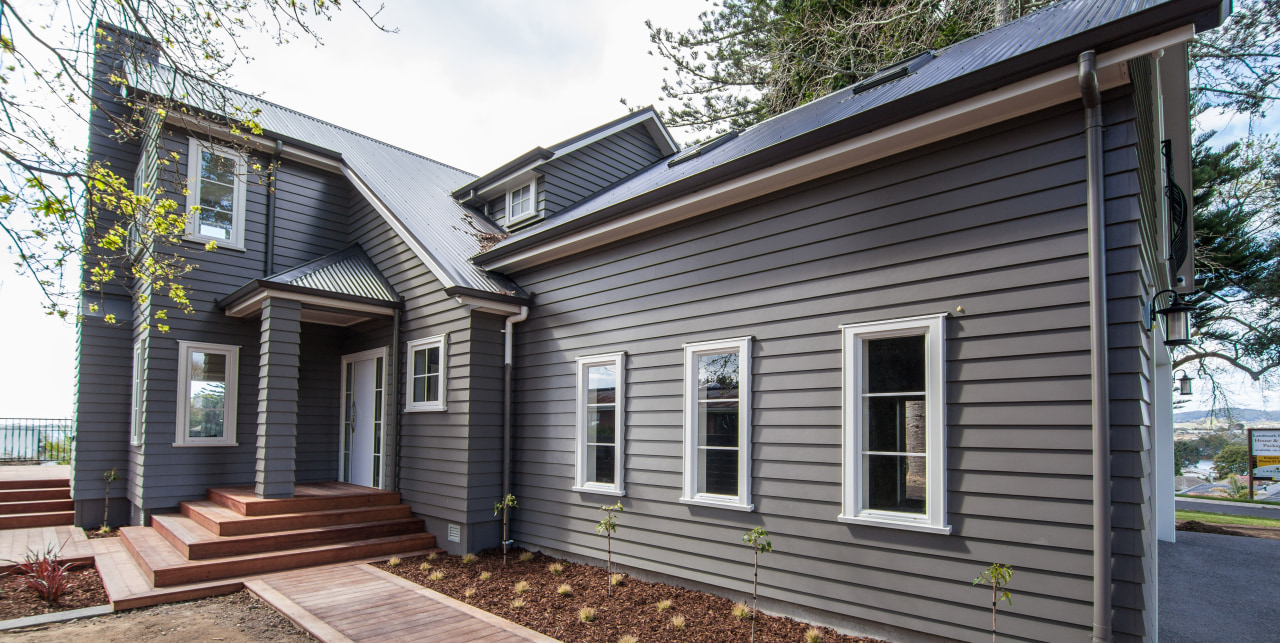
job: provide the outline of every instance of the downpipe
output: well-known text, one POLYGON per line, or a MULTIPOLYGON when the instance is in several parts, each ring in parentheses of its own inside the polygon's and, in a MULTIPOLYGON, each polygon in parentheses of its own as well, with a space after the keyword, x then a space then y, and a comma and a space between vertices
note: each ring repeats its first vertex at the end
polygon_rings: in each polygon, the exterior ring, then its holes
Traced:
MULTIPOLYGON (((504 331, 504 382, 503 405, 503 447, 502 470, 502 498, 503 502, 511 492, 511 446, 512 428, 511 423, 513 344, 513 335, 514 325, 527 319, 529 311, 528 306, 521 306, 519 313, 506 317, 504 331)), ((502 546, 505 553, 513 542, 508 537, 506 511, 504 509, 504 526, 502 546)))
POLYGON ((1095 51, 1086 51, 1079 55, 1079 83, 1086 118, 1087 200, 1089 284, 1092 457, 1093 579, 1093 643, 1108 643, 1112 642, 1112 629, 1110 443, 1108 368, 1107 297, 1106 285, 1105 208, 1101 96, 1096 71, 1095 51))

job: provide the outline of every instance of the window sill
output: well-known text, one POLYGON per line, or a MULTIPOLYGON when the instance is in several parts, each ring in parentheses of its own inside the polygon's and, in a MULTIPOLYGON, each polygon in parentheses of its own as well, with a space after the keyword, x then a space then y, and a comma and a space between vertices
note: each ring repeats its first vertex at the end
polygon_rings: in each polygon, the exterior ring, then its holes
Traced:
POLYGON ((625 492, 617 489, 600 487, 580 486, 574 486, 570 489, 576 492, 619 497, 625 497, 625 492))
POLYGON ((943 535, 950 535, 952 530, 950 525, 939 526, 921 522, 912 522, 891 520, 878 518, 838 515, 837 520, 843 523, 905 530, 943 535))
POLYGON ((680 497, 680 503, 719 508, 737 511, 754 512, 754 504, 743 505, 733 501, 725 501, 713 500, 705 498, 688 498, 680 497))
POLYGON ((404 411, 408 413, 421 412, 443 412, 447 410, 446 406, 440 405, 436 406, 405 406, 404 411))
POLYGON ((194 243, 204 247, 211 241, 217 244, 216 250, 230 250, 243 253, 247 251, 244 247, 235 245, 229 242, 209 237, 204 237, 193 235, 187 235, 183 237, 183 241, 194 243))
POLYGON ((239 445, 234 442, 216 442, 178 443, 176 442, 171 445, 176 448, 210 447, 234 447, 239 445))

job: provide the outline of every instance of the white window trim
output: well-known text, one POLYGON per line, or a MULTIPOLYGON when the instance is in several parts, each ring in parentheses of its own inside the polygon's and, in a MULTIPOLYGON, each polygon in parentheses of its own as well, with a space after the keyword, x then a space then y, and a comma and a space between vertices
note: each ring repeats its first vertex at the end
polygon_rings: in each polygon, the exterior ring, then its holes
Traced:
POLYGON ((406 379, 405 412, 437 412, 447 410, 447 334, 409 341, 407 342, 406 379), (438 395, 438 401, 430 402, 426 401, 418 402, 413 401, 413 367, 414 351, 428 349, 433 346, 438 347, 440 352, 440 376, 437 383, 438 395))
POLYGON ((220 249, 244 250, 247 189, 247 158, 244 153, 222 146, 210 143, 191 137, 189 141, 187 194, 186 198, 188 215, 185 239, 200 242, 214 241, 220 249), (200 203, 200 153, 203 149, 235 159, 236 163, 236 172, 232 235, 232 239, 224 240, 199 234, 199 217, 191 210, 200 203))
POLYGON ((177 387, 176 434, 175 447, 212 446, 236 446, 237 416, 239 346, 178 341, 179 358, 177 387), (190 356, 192 352, 224 353, 228 358, 226 377, 227 381, 226 394, 224 405, 224 432, 221 438, 193 438, 188 435, 188 421, 190 378, 190 356))
POLYGON ((877 526, 939 534, 950 534, 952 527, 947 523, 946 490, 945 344, 945 313, 874 322, 842 325, 843 408, 842 453, 842 510, 837 520, 846 523, 877 526), (863 340, 906 336, 925 335, 926 401, 926 422, 928 433, 926 440, 926 513, 922 515, 870 509, 866 507, 862 463, 863 395, 863 340))
POLYGON ((577 379, 576 459, 574 491, 624 497, 625 425, 625 378, 625 352, 607 354, 578 357, 576 361, 577 379), (585 375, 589 366, 614 365, 617 379, 615 393, 615 484, 606 484, 586 481, 587 451, 587 412, 586 405, 588 381, 585 375))
POLYGON ((752 399, 751 383, 752 377, 751 347, 752 336, 684 344, 684 461, 683 492, 679 502, 743 511, 755 511, 751 501, 751 433, 752 399), (697 414, 697 394, 696 385, 698 378, 696 357, 701 354, 725 352, 735 350, 739 353, 739 465, 738 482, 739 492, 737 496, 698 493, 697 414))
POLYGON ((507 197, 507 219, 506 223, 507 227, 515 223, 521 222, 532 218, 536 216, 538 212, 537 203, 537 191, 536 187, 537 179, 536 177, 527 182, 513 187, 506 191, 507 197), (518 217, 514 217, 512 208, 514 201, 513 194, 527 187, 529 191, 530 208, 528 212, 518 217))
POLYGON ((131 395, 130 442, 131 446, 140 446, 142 442, 142 415, 143 373, 145 366, 145 338, 140 338, 135 341, 133 348, 133 368, 132 373, 133 377, 131 395))

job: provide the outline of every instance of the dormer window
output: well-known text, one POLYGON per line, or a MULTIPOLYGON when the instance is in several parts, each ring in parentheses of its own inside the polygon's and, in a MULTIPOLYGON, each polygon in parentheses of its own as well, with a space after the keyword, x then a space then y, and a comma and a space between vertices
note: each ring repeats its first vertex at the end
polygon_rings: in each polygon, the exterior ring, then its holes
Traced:
POLYGON ((534 206, 536 198, 535 185, 536 181, 530 181, 529 183, 508 192, 508 225, 532 217, 536 211, 534 206))

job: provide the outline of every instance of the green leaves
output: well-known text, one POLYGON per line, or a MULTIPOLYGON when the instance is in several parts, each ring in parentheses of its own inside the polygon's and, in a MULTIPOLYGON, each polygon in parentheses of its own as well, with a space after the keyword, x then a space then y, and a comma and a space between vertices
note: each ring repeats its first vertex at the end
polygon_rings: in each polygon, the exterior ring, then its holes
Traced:
POLYGON ((742 536, 742 541, 746 544, 750 545, 757 553, 767 553, 772 551, 772 545, 768 531, 761 527, 756 527, 742 536))
POLYGON ((507 494, 505 497, 494 505, 494 515, 497 516, 505 510, 518 508, 516 497, 512 494, 507 494))
POLYGON ((1012 568, 1006 565, 998 563, 994 563, 980 573, 978 577, 973 580, 973 585, 988 585, 992 587, 996 602, 1003 600, 1011 605, 1011 593, 1005 588, 1010 581, 1014 572, 1012 568))
POLYGON ((606 516, 596 525, 596 532, 601 535, 616 533, 617 523, 615 513, 622 513, 624 509, 620 501, 613 505, 607 506, 601 506, 600 511, 606 512, 606 516))

